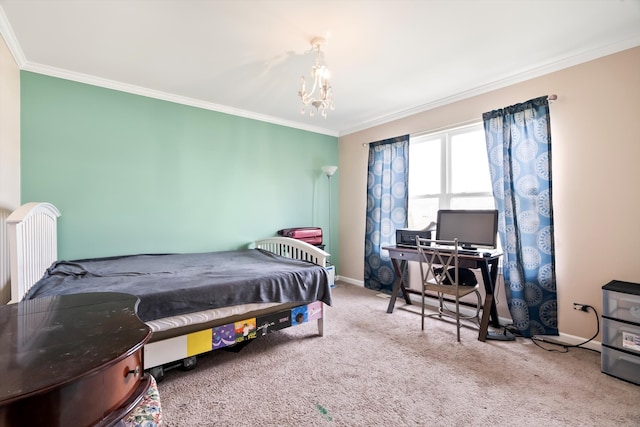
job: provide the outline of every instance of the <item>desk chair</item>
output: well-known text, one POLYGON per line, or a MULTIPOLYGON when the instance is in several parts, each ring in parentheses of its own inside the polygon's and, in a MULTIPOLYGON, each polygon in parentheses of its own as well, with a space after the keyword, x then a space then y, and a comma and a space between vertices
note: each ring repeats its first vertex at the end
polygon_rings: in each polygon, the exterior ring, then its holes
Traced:
POLYGON ((460 275, 458 245, 458 240, 448 241, 423 239, 416 235, 416 244, 419 256, 420 269, 422 285, 422 330, 424 330, 425 308, 425 291, 433 291, 437 293, 439 301, 439 309, 437 314, 428 316, 449 317, 455 319, 457 330, 457 341, 460 341, 460 319, 475 320, 479 325, 479 311, 482 306, 478 283, 474 280, 475 284, 469 285, 463 284, 460 275), (460 314, 460 298, 475 292, 478 300, 475 316, 466 316, 460 314), (455 310, 448 309, 444 303, 444 295, 452 296, 455 300, 455 310), (446 249, 439 247, 440 245, 451 247, 446 249), (432 243, 438 246, 431 246, 432 243))

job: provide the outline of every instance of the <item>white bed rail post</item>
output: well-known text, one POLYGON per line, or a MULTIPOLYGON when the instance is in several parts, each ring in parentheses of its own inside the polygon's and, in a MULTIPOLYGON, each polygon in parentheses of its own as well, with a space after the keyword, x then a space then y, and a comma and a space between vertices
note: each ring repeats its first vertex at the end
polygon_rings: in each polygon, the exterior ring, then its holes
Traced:
MULTIPOLYGON (((266 250, 279 255, 295 259, 308 261, 320 266, 327 268, 327 260, 330 254, 319 248, 302 241, 286 237, 272 237, 254 242, 250 247, 266 250)), ((318 330, 320 336, 324 336, 324 329, 326 317, 328 311, 323 302, 322 307, 322 316, 317 321, 318 330)))
POLYGON ((11 297, 10 304, 20 301, 34 284, 42 277, 44 273, 57 258, 57 218, 61 215, 57 208, 50 203, 40 202, 32 202, 24 205, 13 212, 6 220, 9 240, 11 273, 11 297))
POLYGON ((324 323, 328 312, 327 308, 323 302, 322 307, 322 317, 317 320, 317 324, 318 332, 320 336, 324 336, 325 334, 324 327, 324 323))
POLYGON ((312 262, 323 267, 327 267, 327 260, 330 254, 308 243, 288 237, 272 237, 254 242, 250 247, 266 250, 275 254, 290 258, 312 262))
POLYGON ((2 207, 0 207, 0 304, 3 304, 11 299, 11 292, 10 285, 11 281, 10 274, 10 254, 6 223, 6 220, 13 210, 2 207))

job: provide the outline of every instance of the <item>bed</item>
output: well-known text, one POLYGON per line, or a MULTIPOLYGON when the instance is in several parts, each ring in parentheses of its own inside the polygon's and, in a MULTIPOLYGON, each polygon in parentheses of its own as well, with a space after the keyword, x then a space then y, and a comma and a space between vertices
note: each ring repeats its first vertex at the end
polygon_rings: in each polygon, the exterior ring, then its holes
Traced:
POLYGON ((180 366, 184 369, 194 368, 198 354, 226 347, 241 346, 266 333, 316 320, 320 337, 324 335, 325 306, 331 305, 331 292, 327 267, 328 253, 304 242, 286 237, 274 237, 256 241, 241 250, 186 254, 146 254, 64 261, 57 258, 57 222, 60 212, 51 203, 27 203, 12 213, 6 220, 11 258, 11 302, 62 294, 107 291, 131 293, 139 298, 137 314, 152 330, 152 337, 144 347, 144 367, 160 382, 167 367, 180 366))

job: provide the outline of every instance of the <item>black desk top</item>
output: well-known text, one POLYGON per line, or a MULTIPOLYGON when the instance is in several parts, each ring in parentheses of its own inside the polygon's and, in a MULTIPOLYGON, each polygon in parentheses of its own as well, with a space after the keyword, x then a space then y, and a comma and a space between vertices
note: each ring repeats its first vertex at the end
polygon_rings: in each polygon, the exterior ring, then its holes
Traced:
MULTIPOLYGON (((459 250, 458 255, 459 258, 474 260, 478 261, 484 259, 489 261, 497 259, 503 254, 498 251, 481 250, 475 251, 459 250)), ((401 258, 403 254, 417 254, 418 252, 417 247, 413 246, 395 245, 387 246, 382 247, 383 250, 387 250, 392 258, 399 253, 401 258)))

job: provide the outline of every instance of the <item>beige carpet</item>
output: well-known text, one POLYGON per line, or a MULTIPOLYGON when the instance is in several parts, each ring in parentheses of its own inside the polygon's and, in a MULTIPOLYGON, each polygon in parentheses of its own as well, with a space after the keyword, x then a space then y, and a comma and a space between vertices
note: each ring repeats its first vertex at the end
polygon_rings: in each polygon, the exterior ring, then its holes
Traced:
POLYGON ((420 330, 420 316, 401 309, 405 302, 398 302, 393 314, 386 314, 387 300, 364 288, 340 283, 334 290, 334 306, 329 309, 325 338, 318 336, 315 322, 283 330, 258 339, 237 353, 219 350, 199 358, 197 367, 191 371, 170 370, 159 385, 166 426, 552 426, 640 426, 640 387, 600 373, 600 354, 589 350, 572 348, 566 353, 544 351, 525 338, 510 342, 490 341, 484 343, 477 341, 477 330, 463 327, 461 344, 456 342, 454 325, 427 318, 425 332, 420 330))

